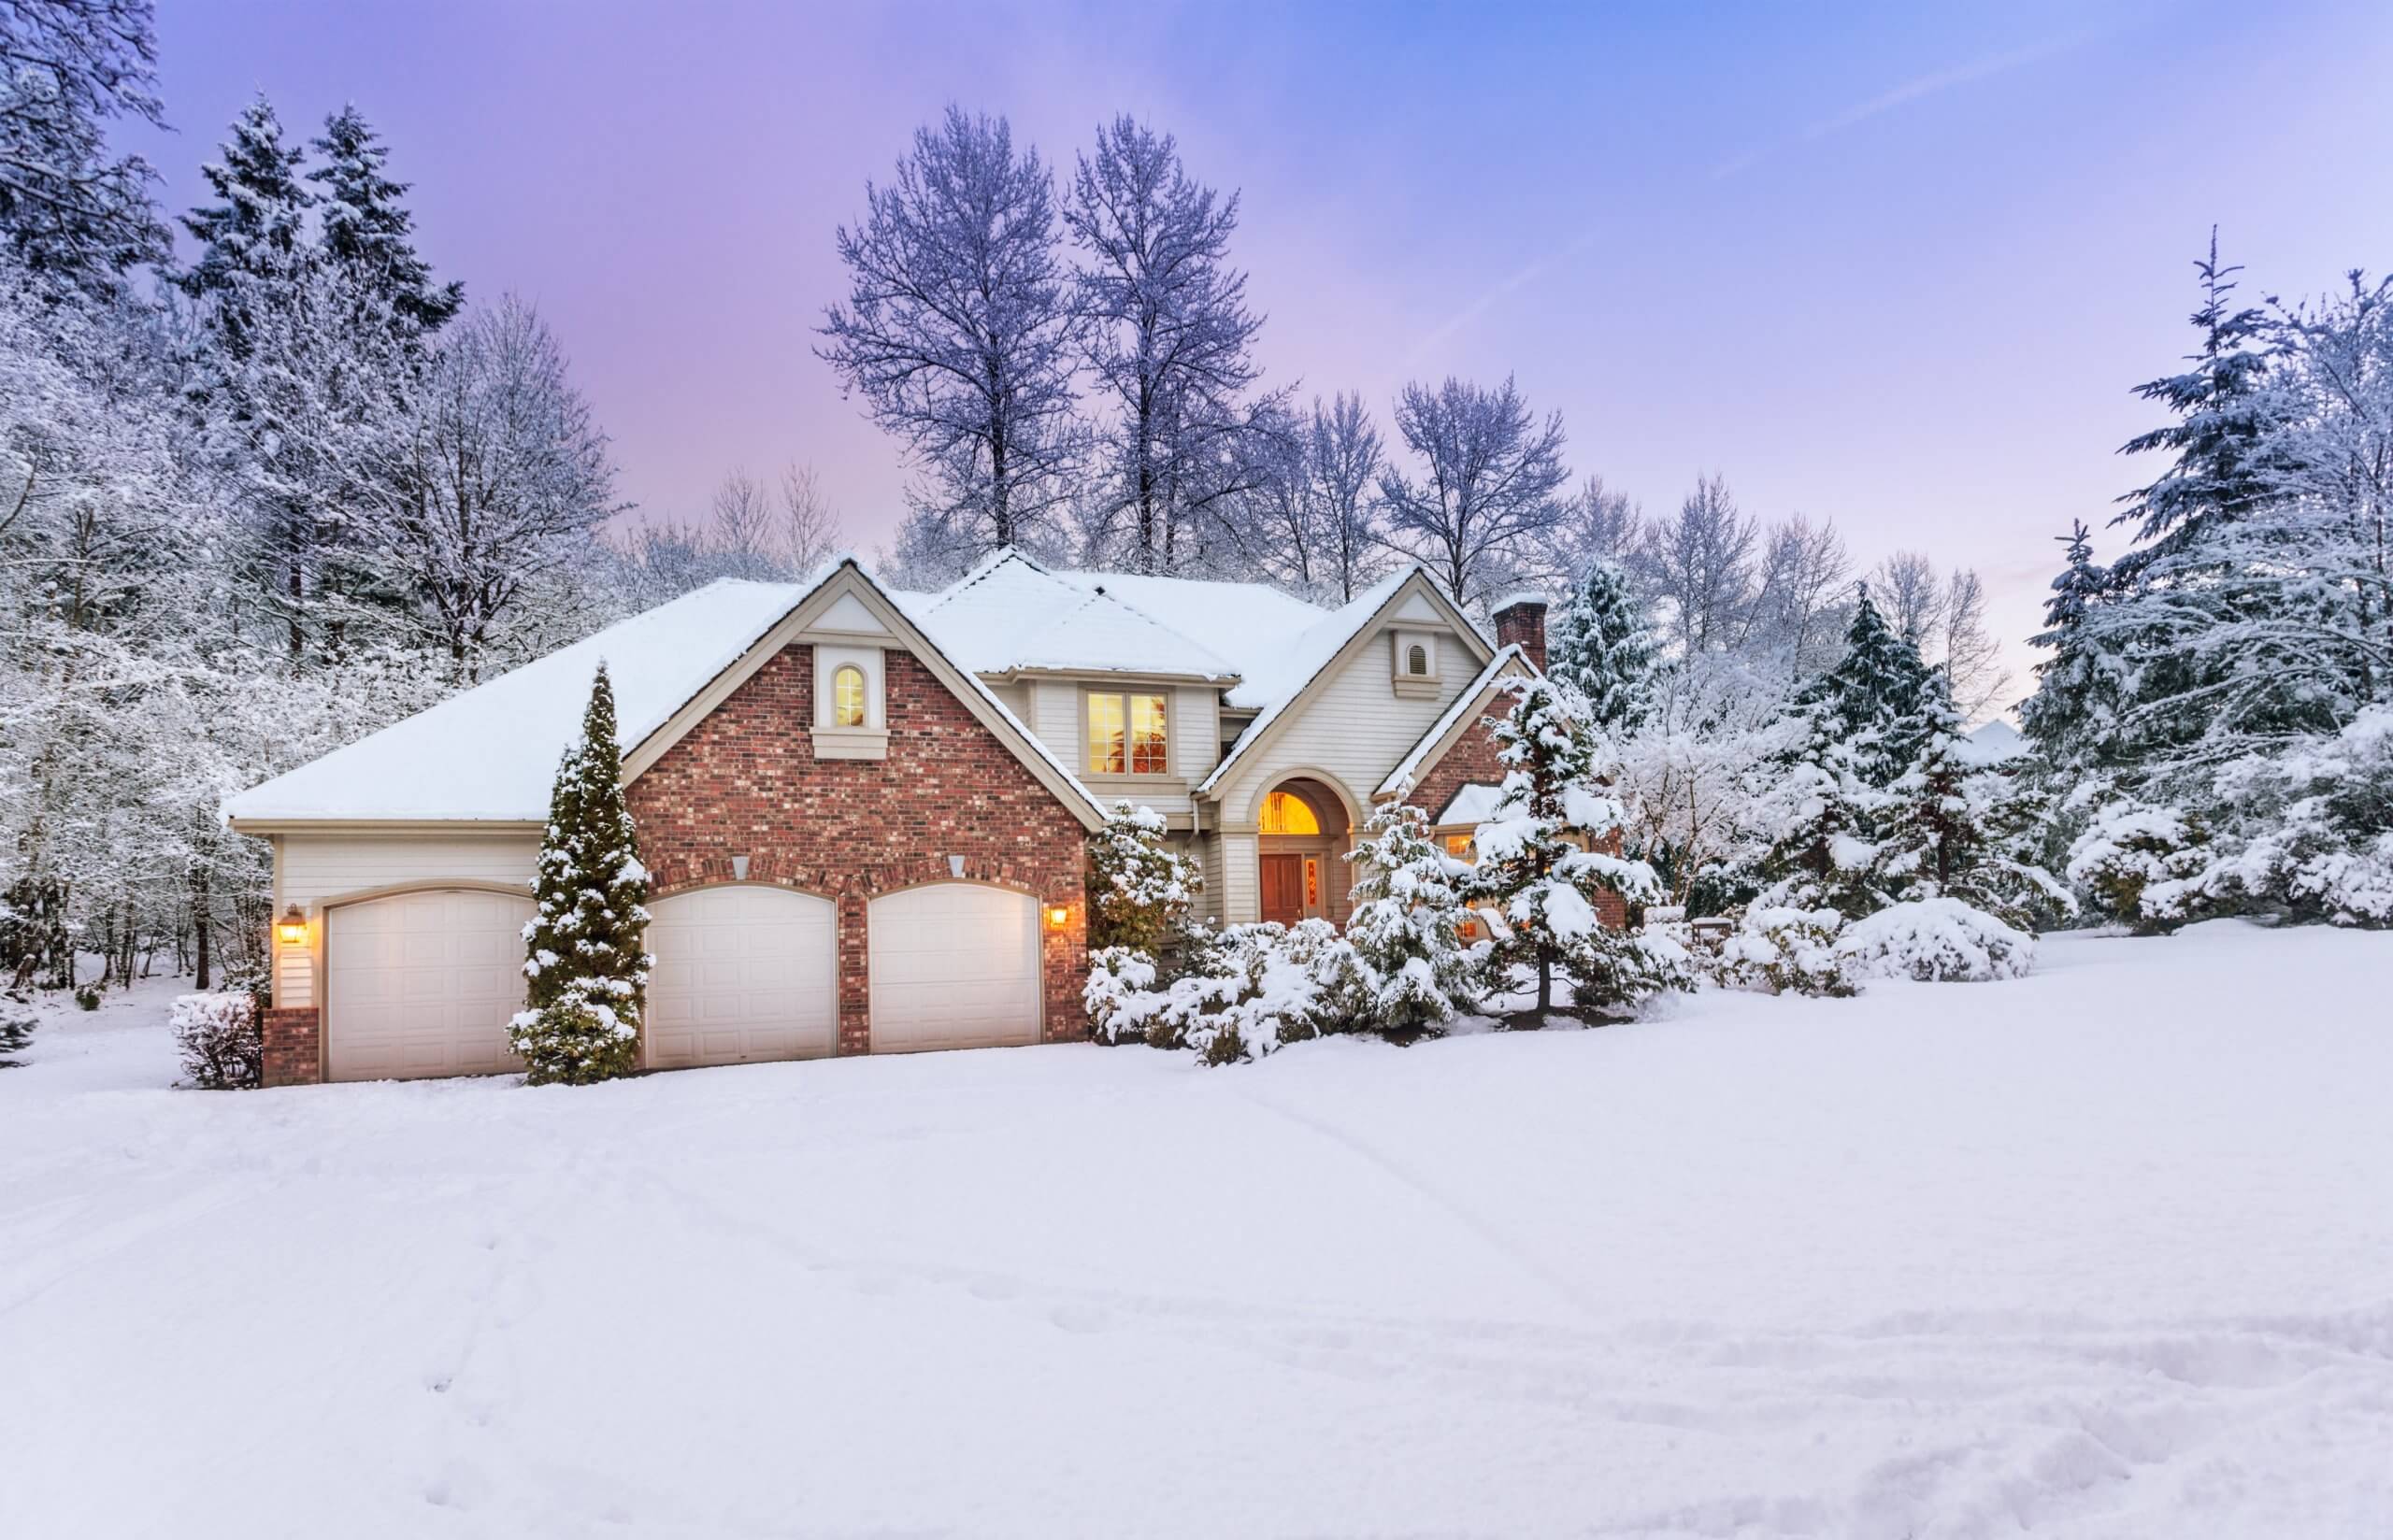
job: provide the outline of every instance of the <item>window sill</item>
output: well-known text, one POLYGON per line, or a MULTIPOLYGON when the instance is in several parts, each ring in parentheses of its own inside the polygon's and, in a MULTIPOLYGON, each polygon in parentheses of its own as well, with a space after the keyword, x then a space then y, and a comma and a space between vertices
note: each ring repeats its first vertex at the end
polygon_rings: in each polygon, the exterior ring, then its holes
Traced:
POLYGON ((889 734, 886 730, 850 728, 816 727, 811 733, 814 759, 819 760, 881 760, 886 758, 889 734))
POLYGON ((1400 697, 1412 698, 1434 698, 1441 692, 1441 681, 1434 676, 1399 675, 1393 676, 1392 683, 1395 693, 1400 697))

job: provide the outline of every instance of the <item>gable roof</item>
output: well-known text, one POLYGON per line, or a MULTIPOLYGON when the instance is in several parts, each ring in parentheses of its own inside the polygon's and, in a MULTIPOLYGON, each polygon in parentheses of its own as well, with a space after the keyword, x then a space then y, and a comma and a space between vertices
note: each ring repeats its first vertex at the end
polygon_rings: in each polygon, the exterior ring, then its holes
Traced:
POLYGON ((1123 599, 1097 575, 1054 573, 1010 549, 985 559, 957 582, 934 594, 896 596, 909 615, 934 635, 958 663, 978 674, 999 674, 1022 669, 1136 673, 1183 677, 1212 682, 1235 680, 1241 671, 1221 654, 1123 599))
POLYGON ((1374 800, 1397 796, 1440 761, 1459 741, 1470 723, 1481 714, 1486 698, 1508 672, 1535 677, 1540 672, 1519 644, 1507 644, 1498 651, 1389 773, 1373 793, 1374 800))
POLYGON ((578 733, 596 665, 606 662, 616 696, 619 740, 631 778, 696 719, 685 708, 720 702, 817 612, 848 596, 860 601, 905 645, 1089 828, 1102 824, 1103 808, 1077 778, 972 672, 959 666, 875 583, 853 556, 843 554, 795 584, 723 579, 597 633, 227 800, 223 811, 239 828, 335 822, 538 823, 546 818, 556 762, 578 733))
POLYGON ((1488 646, 1473 625, 1446 598, 1416 563, 1390 575, 1293 639, 1282 656, 1268 664, 1262 688, 1270 700, 1195 791, 1199 797, 1218 787, 1232 770, 1272 737, 1294 706, 1316 689, 1372 633, 1381 618, 1408 595, 1425 595, 1432 607, 1442 614, 1475 652, 1485 654, 1488 646))

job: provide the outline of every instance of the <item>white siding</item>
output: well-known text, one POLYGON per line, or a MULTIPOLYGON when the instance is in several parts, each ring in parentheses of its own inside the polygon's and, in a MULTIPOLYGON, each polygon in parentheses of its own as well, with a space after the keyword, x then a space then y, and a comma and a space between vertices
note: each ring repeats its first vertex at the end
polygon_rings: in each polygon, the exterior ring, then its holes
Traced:
POLYGON ((1225 922, 1250 921, 1259 918, 1258 835, 1249 834, 1224 834, 1214 841, 1224 871, 1219 888, 1219 912, 1225 922))
POLYGON ((1081 721, 1082 690, 1089 686, 1132 691, 1154 689, 1092 676, 1085 679, 1038 677, 1028 681, 1029 707, 1023 715, 1036 735, 1083 781, 1101 805, 1124 796, 1168 815, 1193 813, 1192 789, 1218 762, 1218 692, 1209 687, 1179 687, 1168 690, 1168 719, 1172 773, 1168 778, 1092 777, 1086 770, 1081 721))
POLYGON ((1080 736, 1078 687, 1070 680, 1038 678, 1029 683, 1032 698, 1031 715, 1027 720, 1034 733, 1078 776, 1085 771, 1080 736))
MULTIPOLYGON (((1253 827, 1263 794, 1297 767, 1313 767, 1335 776, 1364 816, 1368 814, 1370 794, 1389 771, 1440 716, 1477 667, 1465 671, 1460 655, 1451 661, 1438 696, 1400 697, 1395 693, 1388 666, 1388 644, 1384 631, 1371 638, 1286 721, 1261 753, 1245 759, 1220 791, 1225 825, 1253 827)), ((1440 640, 1449 649, 1462 645, 1449 635, 1440 640)))
POLYGON ((538 835, 527 832, 500 834, 285 834, 278 837, 276 916, 295 903, 310 920, 307 943, 296 948, 275 943, 275 1001, 279 1006, 301 1007, 316 1005, 324 927, 320 907, 324 900, 377 890, 462 881, 519 886, 528 896, 537 863, 538 835))

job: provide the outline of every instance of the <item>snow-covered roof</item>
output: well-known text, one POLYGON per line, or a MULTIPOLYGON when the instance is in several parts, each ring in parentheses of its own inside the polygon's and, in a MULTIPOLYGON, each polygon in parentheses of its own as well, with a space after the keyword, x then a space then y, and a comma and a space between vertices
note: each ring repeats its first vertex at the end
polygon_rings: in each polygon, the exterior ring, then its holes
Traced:
POLYGON ((1432 820, 1433 826, 1478 825, 1490 820, 1501 794, 1500 785, 1488 783, 1467 783, 1459 788, 1432 820))
POLYGON ((1229 692, 1227 702, 1234 708, 1262 709, 1275 703, 1285 677, 1279 666, 1291 644, 1334 613, 1265 584, 1178 578, 1112 572, 1081 572, 1065 575, 1069 580, 1098 588, 1181 635, 1199 639, 1210 651, 1227 660, 1242 681, 1229 692))
POLYGON ((1375 795, 1382 797, 1397 795, 1420 775, 1430 753, 1468 713, 1477 708, 1478 700, 1513 661, 1534 670, 1519 644, 1507 644, 1455 698, 1443 714, 1424 734, 1378 787, 1375 795))
MULTIPOLYGON (((854 556, 842 554, 795 584, 723 579, 618 623, 234 797, 223 807, 231 819, 263 823, 328 820, 523 822, 545 820, 557 761, 579 733, 595 667, 606 663, 616 701, 619 743, 626 753, 643 742, 845 565, 870 581, 854 556)), ((1104 806, 937 635, 924 627, 925 636, 958 672, 976 697, 1100 820, 1104 806)))
POLYGON ((1986 767, 2007 763, 2028 752, 2028 741, 2012 724, 1998 717, 1980 726, 1961 741, 1962 756, 1971 765, 1986 767))
MULTIPOLYGON (((1003 551, 986 559, 954 584, 936 593, 897 595, 901 606, 960 665, 981 675, 1026 668, 1181 675, 1215 681, 1234 679, 1241 671, 1220 653, 1153 617, 1117 593, 1099 575, 1053 573, 1016 552, 1003 551)), ((1290 600, 1305 612, 1317 615, 1311 606, 1290 600)))

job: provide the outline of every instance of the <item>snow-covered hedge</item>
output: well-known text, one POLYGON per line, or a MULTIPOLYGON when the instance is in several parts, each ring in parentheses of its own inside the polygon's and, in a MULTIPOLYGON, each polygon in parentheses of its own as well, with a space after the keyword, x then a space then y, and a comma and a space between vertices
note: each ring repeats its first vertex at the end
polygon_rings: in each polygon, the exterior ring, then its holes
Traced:
POLYGON ((1844 919, 1834 910, 1757 906, 1748 911, 1741 928, 1722 942, 1715 971, 1723 985, 1776 993, 1787 992, 1842 997, 1856 992, 1852 971, 1837 945, 1844 919))
POLYGON ((1850 923, 1837 939, 1836 951, 1852 977, 1943 981, 1982 981, 2025 977, 2033 959, 2034 937, 1954 898, 1934 898, 1895 904, 1850 923))
POLYGON ((2203 833, 2178 810, 2116 795, 2100 804, 2071 847, 2065 874, 2070 881, 2088 893, 2094 910, 2140 929, 2162 929, 2189 918, 2198 890, 2187 887, 2207 866, 2203 833))
POLYGON ((253 997, 246 992, 189 993, 177 998, 170 1009, 169 1023, 179 1052, 182 1070, 192 1084, 202 1089, 240 1089, 255 1087, 262 1083, 264 1053, 262 1025, 253 997))

